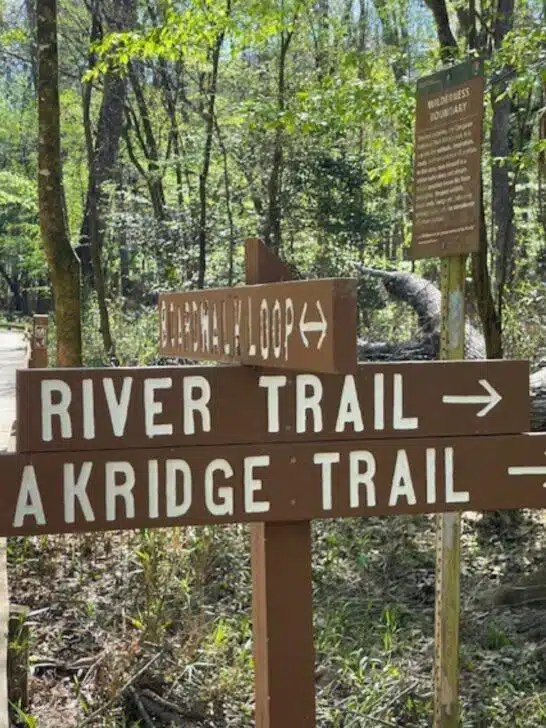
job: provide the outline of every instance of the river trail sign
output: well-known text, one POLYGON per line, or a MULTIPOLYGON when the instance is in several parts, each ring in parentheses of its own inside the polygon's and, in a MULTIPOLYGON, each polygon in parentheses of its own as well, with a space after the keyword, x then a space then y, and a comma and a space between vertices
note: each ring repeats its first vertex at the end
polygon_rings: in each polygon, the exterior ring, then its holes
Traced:
POLYGON ((248 365, 270 366, 275 368, 325 372, 353 372, 356 365, 356 279, 323 279, 300 281, 286 281, 261 285, 159 294, 160 322, 160 354, 167 356, 175 356, 198 360, 236 362, 248 365))
POLYGON ((360 364, 353 375, 259 372, 247 367, 174 367, 95 369, 20 370, 17 375, 18 451, 28 453, 59 451, 113 450, 157 447, 184 448, 196 445, 216 445, 290 443, 393 438, 453 436, 520 433, 529 430, 528 361, 488 361, 360 364))

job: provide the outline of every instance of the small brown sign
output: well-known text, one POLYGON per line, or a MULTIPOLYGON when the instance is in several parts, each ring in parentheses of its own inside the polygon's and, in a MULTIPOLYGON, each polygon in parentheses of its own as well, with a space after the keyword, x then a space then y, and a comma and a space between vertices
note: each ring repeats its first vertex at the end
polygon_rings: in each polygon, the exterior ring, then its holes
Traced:
POLYGON ((517 433, 529 430, 528 361, 485 361, 360 364, 355 375, 321 375, 306 373, 259 372, 245 367, 179 367, 91 369, 22 370, 18 372, 18 452, 93 450, 204 445, 370 439, 383 438, 517 433))
POLYGON ((0 536, 26 535, 254 521, 300 521, 318 518, 412 514, 451 511, 534 508, 546 508, 546 434, 469 438, 447 438, 315 443, 280 445, 194 447, 85 453, 79 452, 2 456, 2 508, 0 512, 0 536))
POLYGON ((417 87, 415 143, 412 258, 445 256, 477 251, 479 247, 480 223, 480 171, 484 84, 481 66, 478 60, 461 64, 420 80, 417 87))
POLYGON ((161 294, 159 298, 160 322, 160 354, 167 356, 176 356, 196 360, 235 362, 284 369, 303 369, 309 371, 346 373, 356 370, 356 281, 352 279, 322 279, 307 281, 293 281, 243 287, 161 294))

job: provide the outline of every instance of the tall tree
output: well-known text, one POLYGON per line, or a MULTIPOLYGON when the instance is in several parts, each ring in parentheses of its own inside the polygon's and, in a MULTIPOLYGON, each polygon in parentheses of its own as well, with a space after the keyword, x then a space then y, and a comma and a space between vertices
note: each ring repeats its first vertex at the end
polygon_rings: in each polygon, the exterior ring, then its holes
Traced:
POLYGON ((80 268, 78 259, 70 243, 63 188, 60 137, 60 109, 58 75, 57 6, 56 0, 37 0, 38 86, 38 117, 39 135, 38 158, 38 182, 39 216, 42 244, 46 255, 53 291, 55 305, 57 340, 57 363, 61 366, 82 366, 82 348, 80 310, 80 268))

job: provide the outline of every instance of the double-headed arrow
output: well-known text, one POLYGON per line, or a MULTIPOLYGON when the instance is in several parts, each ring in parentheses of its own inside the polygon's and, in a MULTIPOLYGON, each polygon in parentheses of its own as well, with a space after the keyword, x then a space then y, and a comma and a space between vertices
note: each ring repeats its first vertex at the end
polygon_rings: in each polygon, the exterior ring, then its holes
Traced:
POLYGON ((497 391, 486 379, 480 379, 479 383, 488 394, 482 395, 444 395, 441 400, 447 404, 482 404, 486 405, 476 413, 477 417, 484 417, 502 400, 502 396, 497 391))
POLYGON ((328 323, 319 300, 317 299, 315 304, 321 320, 319 321, 311 321, 307 322, 305 319, 308 307, 308 303, 304 302, 299 324, 301 338, 306 348, 309 348, 309 340, 306 335, 308 332, 321 332, 321 335, 318 341, 317 349, 320 349, 326 336, 328 325, 328 323))

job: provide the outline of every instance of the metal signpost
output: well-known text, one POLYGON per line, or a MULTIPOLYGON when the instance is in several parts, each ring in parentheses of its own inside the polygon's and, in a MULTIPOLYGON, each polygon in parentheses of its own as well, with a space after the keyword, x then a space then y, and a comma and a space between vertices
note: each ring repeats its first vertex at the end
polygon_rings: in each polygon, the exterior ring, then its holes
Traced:
MULTIPOLYGON (((480 60, 470 60, 420 80, 417 85, 414 175, 414 217, 411 255, 414 259, 441 256, 441 287, 442 303, 440 357, 447 360, 459 360, 465 357, 465 286, 466 254, 478 251, 480 246, 481 152, 484 86, 483 69, 480 60)), ((437 531, 437 551, 434 689, 434 728, 459 728, 458 712, 460 591, 460 515, 451 513, 439 516, 437 531)))

